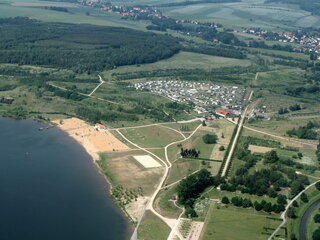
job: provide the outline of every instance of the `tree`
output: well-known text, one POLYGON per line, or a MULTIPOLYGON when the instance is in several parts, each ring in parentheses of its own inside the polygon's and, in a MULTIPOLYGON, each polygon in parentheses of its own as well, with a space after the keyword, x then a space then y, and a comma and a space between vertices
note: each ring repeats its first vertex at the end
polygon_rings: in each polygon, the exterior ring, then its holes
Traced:
POLYGON ((320 214, 316 214, 314 217, 314 222, 316 223, 320 223, 320 214))
POLYGON ((222 199, 222 203, 225 204, 229 204, 230 202, 228 198, 229 197, 224 196, 222 199))
POLYGON ((213 144, 217 143, 217 140, 218 138, 216 134, 207 134, 203 136, 203 139, 204 143, 209 144, 213 144))
POLYGON ((193 218, 198 216, 194 209, 193 209, 189 207, 187 209, 186 207, 185 215, 189 217, 189 218, 193 218))
POLYGON ((301 196, 300 196, 302 201, 306 203, 309 201, 308 198, 307 194, 303 193, 302 192, 301 196))
POLYGON ((297 201, 295 199, 292 204, 293 207, 299 207, 299 205, 297 201))
POLYGON ((254 207, 256 211, 261 211, 263 207, 259 202, 255 201, 254 203, 254 207))
POLYGON ((317 182, 315 185, 318 191, 319 190, 320 192, 320 182, 317 182))
POLYGON ((290 206, 287 212, 287 216, 290 218, 294 218, 293 219, 297 217, 296 214, 295 209, 291 207, 290 206))
POLYGON ((287 203, 287 197, 285 195, 279 194, 281 195, 278 195, 277 199, 277 203, 280 204, 286 205, 287 203))
POLYGON ((220 146, 219 149, 219 151, 224 151, 225 149, 225 147, 224 146, 220 146))
POLYGON ((279 156, 278 158, 277 153, 275 150, 271 150, 273 151, 270 151, 266 153, 264 158, 265 158, 264 162, 267 163, 274 163, 279 160, 279 156))
POLYGON ((318 229, 314 231, 312 236, 313 240, 319 240, 320 238, 320 228, 318 228, 318 229))
POLYGON ((269 201, 269 203, 266 203, 263 207, 263 211, 267 212, 271 212, 272 210, 272 205, 269 201))
POLYGON ((294 233, 291 233, 290 238, 290 240, 298 240, 294 233))

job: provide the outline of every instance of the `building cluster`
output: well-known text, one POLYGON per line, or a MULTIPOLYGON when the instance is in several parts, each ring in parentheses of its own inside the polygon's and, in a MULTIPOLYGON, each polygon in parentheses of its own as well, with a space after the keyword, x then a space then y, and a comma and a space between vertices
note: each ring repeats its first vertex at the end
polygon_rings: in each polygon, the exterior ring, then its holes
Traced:
POLYGON ((303 30, 298 30, 294 32, 278 32, 260 29, 261 28, 246 28, 242 33, 246 33, 261 37, 263 39, 269 41, 277 41, 287 43, 294 43, 300 45, 300 46, 296 48, 294 49, 298 51, 309 52, 314 52, 318 54, 320 54, 320 35, 315 33, 308 34, 302 31, 303 30))
POLYGON ((164 96, 172 100, 180 103, 191 104, 194 106, 194 110, 200 114, 213 113, 218 106, 225 109, 233 110, 233 113, 237 114, 241 111, 244 97, 245 97, 246 89, 236 86, 219 85, 208 83, 192 82, 178 81, 172 80, 168 81, 164 80, 160 80, 158 81, 151 81, 133 84, 136 90, 143 90, 147 91, 164 96))
POLYGON ((152 9, 151 7, 145 6, 138 7, 132 6, 113 5, 109 2, 101 2, 97 0, 76 0, 81 4, 87 6, 98 8, 99 8, 104 11, 116 13, 120 14, 125 17, 132 17, 133 19, 138 18, 136 19, 150 17, 157 18, 161 18, 163 17, 160 11, 156 9, 152 9))

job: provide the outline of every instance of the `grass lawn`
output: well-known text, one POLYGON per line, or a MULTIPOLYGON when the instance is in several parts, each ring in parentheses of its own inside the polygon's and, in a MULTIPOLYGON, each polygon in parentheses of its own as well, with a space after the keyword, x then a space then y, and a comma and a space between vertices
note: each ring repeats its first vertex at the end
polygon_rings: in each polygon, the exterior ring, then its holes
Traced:
POLYGON ((176 185, 172 187, 169 187, 171 188, 161 190, 157 196, 155 200, 154 206, 156 210, 164 216, 170 218, 179 218, 177 217, 181 214, 182 210, 178 208, 174 205, 173 201, 170 200, 172 196, 176 196, 176 189, 175 191, 176 185))
POLYGON ((319 223, 315 223, 314 221, 314 217, 315 215, 320 213, 320 210, 319 205, 311 214, 307 222, 307 239, 312 239, 312 235, 314 231, 318 228, 319 228, 320 224, 319 223))
POLYGON ((202 240, 210 240, 214 239, 225 240, 245 240, 249 239, 262 240, 266 240, 273 230, 277 227, 280 222, 267 217, 277 218, 279 216, 275 214, 266 214, 261 212, 257 212, 252 209, 243 209, 230 206, 224 207, 226 206, 217 205, 210 211, 214 211, 211 213, 209 213, 211 217, 207 221, 202 240))
POLYGON ((161 124, 167 127, 170 127, 175 129, 184 133, 188 133, 193 131, 202 123, 199 121, 193 121, 195 122, 185 123, 169 123, 161 124))
POLYGON ((141 240, 166 240, 169 234, 171 229, 160 219, 150 211, 148 211, 150 210, 146 211, 144 216, 138 229, 138 239, 141 240))
MULTIPOLYGON (((297 218, 293 219, 287 218, 287 225, 289 237, 291 233, 293 233, 297 236, 299 236, 299 225, 302 217, 307 208, 314 202, 320 198, 319 190, 316 189, 315 186, 313 186, 305 192, 307 194, 309 201, 308 203, 305 203, 300 200, 300 197, 297 201, 300 207, 296 208, 295 207, 297 218)), ((311 232, 312 225, 308 224, 307 225, 308 232, 310 235, 310 230, 311 232)))
POLYGON ((135 143, 141 147, 150 148, 164 147, 168 144, 172 142, 182 140, 182 136, 178 134, 174 131, 167 128, 165 128, 158 126, 151 126, 147 127, 137 128, 127 129, 121 130, 122 134, 123 134, 131 141, 135 143))
POLYGON ((166 180, 166 184, 168 185, 181 179, 187 176, 193 172, 199 170, 201 166, 201 161, 198 160, 188 159, 181 158, 173 163, 171 168, 170 168, 168 176, 166 180))
POLYGON ((243 60, 239 59, 227 58, 216 56, 212 56, 203 54, 187 52, 182 52, 179 53, 168 59, 162 60, 155 63, 136 65, 118 67, 117 69, 103 72, 102 75, 103 78, 108 79, 112 78, 112 73, 118 73, 137 72, 174 69, 200 69, 209 70, 215 68, 223 67, 242 66, 248 66, 251 64, 250 60, 243 60))
POLYGON ((121 185, 128 189, 136 189, 141 187, 145 196, 148 196, 152 194, 157 186, 162 176, 163 172, 163 168, 154 168, 146 169, 135 160, 132 156, 141 155, 145 155, 146 153, 142 151, 138 150, 139 151, 113 152, 109 152, 103 153, 102 158, 97 162, 100 167, 103 174, 107 176, 113 185, 121 185))

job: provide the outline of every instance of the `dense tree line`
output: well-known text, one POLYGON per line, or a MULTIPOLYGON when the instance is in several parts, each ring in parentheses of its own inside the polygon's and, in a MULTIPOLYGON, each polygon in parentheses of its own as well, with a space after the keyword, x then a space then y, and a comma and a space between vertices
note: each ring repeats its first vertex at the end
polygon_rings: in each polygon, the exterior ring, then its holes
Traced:
POLYGON ((293 49, 291 45, 285 45, 283 46, 279 44, 272 45, 268 45, 263 41, 259 41, 253 40, 249 42, 248 46, 254 48, 260 48, 276 50, 284 51, 293 52, 293 49))
POLYGON ((140 71, 128 73, 114 73, 111 75, 119 80, 125 80, 141 78, 166 77, 178 77, 182 80, 191 81, 208 81, 217 82, 220 78, 225 81, 229 81, 234 83, 238 82, 242 84, 244 83, 241 81, 239 82, 239 75, 244 74, 251 73, 255 73, 261 71, 265 71, 265 67, 252 65, 247 67, 222 67, 213 69, 209 71, 206 71, 202 69, 168 69, 164 70, 144 71, 140 71))
POLYGON ((0 63, 11 63, 37 65, 43 65, 56 67, 69 68, 80 72, 110 69, 116 66, 144 63, 149 63, 157 61, 161 59, 168 58, 178 52, 180 48, 179 41, 175 38, 169 36, 123 28, 94 26, 95 25, 75 24, 49 23, 40 22, 26 18, 17 17, 17 18, 0 19, 0 48, 1 52, 0 59, 0 63))
POLYGON ((103 111, 96 109, 88 107, 83 106, 81 107, 77 107, 75 111, 77 115, 93 123, 94 123, 102 121, 112 122, 117 121, 137 121, 140 119, 136 116, 137 115, 120 112, 110 110, 101 112, 103 111))
POLYGON ((297 129, 295 128, 292 129, 287 131, 287 133, 291 138, 291 136, 295 136, 302 139, 312 139, 314 140, 318 138, 318 136, 317 132, 312 129, 315 128, 319 128, 320 126, 320 124, 316 122, 309 121, 307 124, 308 125, 298 127, 297 129))
POLYGON ((253 173, 249 173, 246 168, 239 168, 235 176, 229 179, 228 182, 221 185, 221 190, 231 191, 232 192, 237 191, 241 191, 241 193, 245 193, 252 194, 260 196, 267 195, 270 197, 277 197, 279 191, 284 187, 291 187, 290 197, 293 197, 303 190, 305 186, 309 184, 309 179, 305 176, 296 174, 295 170, 290 168, 283 167, 277 164, 278 165, 271 165, 270 169, 262 169, 253 173))
MULTIPOLYGON (((254 207, 256 211, 264 211, 268 213, 272 212, 279 213, 285 210, 285 204, 287 204, 282 202, 280 203, 272 204, 271 202, 267 202, 264 200, 260 201, 262 202, 255 201, 254 203, 249 199, 236 196, 231 198, 231 202, 227 197, 223 197, 222 199, 222 203, 226 204, 230 203, 237 207, 249 208, 254 207)), ((284 195, 280 195, 278 196, 282 196, 284 195)))
POLYGON ((190 1, 174 2, 160 4, 155 6, 158 7, 167 7, 184 6, 193 5, 207 3, 223 3, 236 2, 240 2, 240 0, 200 0, 198 1, 190 1))
POLYGON ((203 169, 198 172, 189 176, 181 181, 178 185, 176 189, 178 194, 178 202, 183 205, 186 209, 186 215, 190 214, 191 216, 195 216, 195 212, 193 208, 194 203, 196 200, 205 189, 206 188, 210 186, 218 186, 222 181, 223 180, 218 177, 212 177, 210 172, 205 169, 203 169))
POLYGON ((200 151, 193 148, 194 149, 187 149, 181 148, 180 153, 180 155, 184 158, 190 157, 194 158, 198 158, 200 154, 200 151))
POLYGON ((186 47, 182 48, 183 51, 199 53, 208 55, 225 57, 230 58, 244 59, 246 58, 246 54, 243 50, 232 47, 233 46, 228 47, 225 45, 221 45, 217 46, 211 46, 191 47, 186 47))
POLYGON ((46 84, 44 88, 47 91, 53 92, 55 96, 58 96, 66 99, 70 99, 76 101, 80 101, 84 99, 85 97, 77 93, 72 91, 68 91, 62 90, 58 88, 52 86, 48 84, 46 84))

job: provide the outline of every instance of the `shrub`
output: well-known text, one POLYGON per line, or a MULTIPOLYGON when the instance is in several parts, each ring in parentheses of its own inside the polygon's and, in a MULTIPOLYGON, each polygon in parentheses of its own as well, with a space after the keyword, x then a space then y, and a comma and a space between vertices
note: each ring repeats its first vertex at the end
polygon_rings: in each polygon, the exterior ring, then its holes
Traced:
POLYGON ((207 134, 203 136, 203 139, 204 143, 209 144, 214 144, 216 143, 218 138, 216 134, 207 134))

